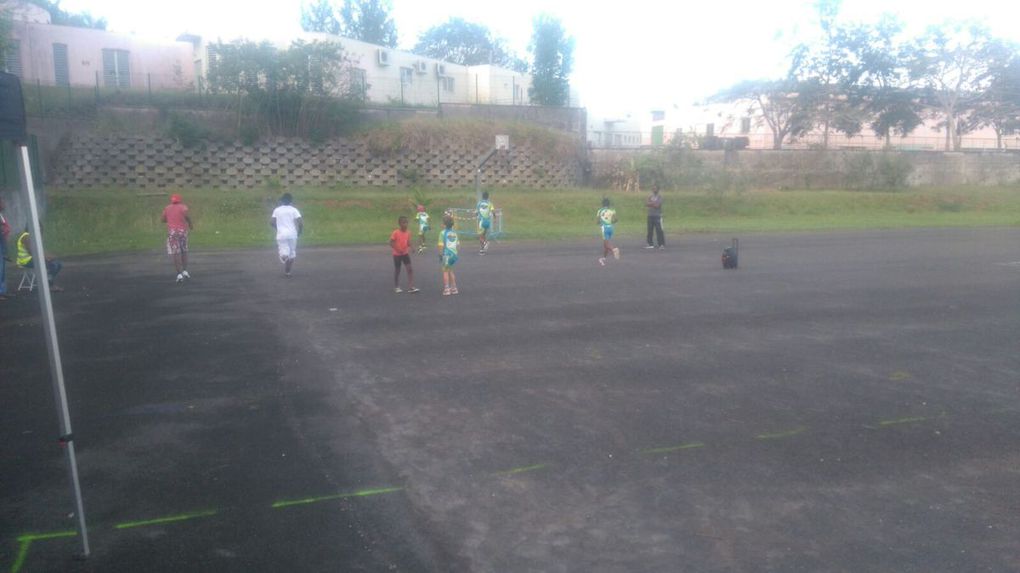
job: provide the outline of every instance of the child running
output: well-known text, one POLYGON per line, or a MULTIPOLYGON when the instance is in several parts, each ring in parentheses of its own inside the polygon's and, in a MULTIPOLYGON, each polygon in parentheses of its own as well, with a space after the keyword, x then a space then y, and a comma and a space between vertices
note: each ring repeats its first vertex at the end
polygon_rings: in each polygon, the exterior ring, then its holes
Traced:
POLYGON ((280 200, 280 206, 276 207, 271 216, 271 225, 276 231, 279 258, 284 267, 284 273, 286 277, 292 277, 292 268, 296 255, 297 238, 303 233, 303 222, 300 212, 292 205, 293 199, 291 193, 284 193, 280 200))
POLYGON ((605 266, 606 260, 610 253, 618 260, 620 259, 620 249, 612 245, 611 241, 614 231, 614 225, 618 219, 615 211, 610 206, 610 201, 607 197, 602 200, 602 207, 597 214, 597 220, 601 227, 603 242, 603 254, 598 260, 600 265, 605 266))
POLYGON ((458 237, 456 233, 453 229, 454 224, 454 220, 451 214, 447 213, 443 216, 444 229, 440 234, 438 245, 443 271, 443 276, 444 286, 443 295, 445 296, 458 294, 456 279, 453 268, 458 259, 458 237))
POLYGON ((419 245, 417 253, 421 255, 425 252, 426 246, 426 234, 430 229, 429 220, 429 216, 424 205, 419 204, 417 207, 417 212, 415 217, 419 228, 419 245))
POLYGON ((408 285, 408 293, 418 293, 420 289, 414 287, 413 282, 413 270, 410 255, 409 257, 410 241, 410 235, 408 229, 408 219, 405 215, 398 218, 398 224, 399 228, 393 231, 389 241, 392 251, 394 267, 394 293, 400 293, 404 292, 399 285, 399 278, 402 265, 407 267, 408 285))
POLYGON ((489 201, 489 192, 483 192, 482 196, 482 200, 477 203, 476 210, 478 217, 479 239, 480 249, 478 254, 483 255, 488 251, 489 243, 487 239, 487 235, 492 225, 492 218, 495 210, 493 204, 489 201))

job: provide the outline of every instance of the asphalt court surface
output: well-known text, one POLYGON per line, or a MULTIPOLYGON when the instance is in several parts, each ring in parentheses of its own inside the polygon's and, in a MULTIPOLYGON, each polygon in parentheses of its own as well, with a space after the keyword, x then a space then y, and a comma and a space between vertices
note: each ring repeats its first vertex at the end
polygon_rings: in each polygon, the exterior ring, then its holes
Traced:
POLYGON ((598 267, 599 242, 501 243, 480 258, 465 240, 457 272, 461 295, 443 298, 435 254, 413 258, 420 294, 393 294, 389 248, 302 249, 292 279, 283 278, 271 244, 265 251, 193 253, 191 282, 178 287, 163 256, 143 254, 69 260, 55 301, 93 552, 87 562, 76 562, 71 507, 35 296, 21 296, 0 306, 0 500, 0 568, 23 571, 382 571, 1020 571, 1020 229, 926 229, 905 231, 742 236, 740 269, 725 272, 718 259, 730 237, 703 235, 672 237, 666 251, 645 251, 639 241, 622 240, 623 259, 598 267))

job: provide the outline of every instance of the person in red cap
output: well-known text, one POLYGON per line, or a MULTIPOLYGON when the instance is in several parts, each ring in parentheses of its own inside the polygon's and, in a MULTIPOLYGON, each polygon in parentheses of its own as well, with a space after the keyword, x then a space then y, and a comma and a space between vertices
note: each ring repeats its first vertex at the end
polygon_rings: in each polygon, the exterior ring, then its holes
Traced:
POLYGON ((164 208, 161 218, 167 225, 168 234, 167 243, 167 253, 173 259, 177 273, 176 282, 181 283, 186 279, 191 278, 187 268, 188 234, 193 227, 188 208, 183 202, 180 194, 172 194, 171 203, 164 208))

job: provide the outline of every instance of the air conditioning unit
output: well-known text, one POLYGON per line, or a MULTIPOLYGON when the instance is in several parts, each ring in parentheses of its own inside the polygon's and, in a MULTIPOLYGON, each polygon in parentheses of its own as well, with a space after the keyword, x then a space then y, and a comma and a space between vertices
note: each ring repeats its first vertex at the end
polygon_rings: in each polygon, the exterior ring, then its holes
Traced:
POLYGON ((415 62, 414 67, 415 71, 420 74, 424 74, 427 73, 427 62, 423 61, 415 62))
POLYGON ((389 65, 389 52, 381 48, 377 50, 377 58, 378 64, 384 66, 389 65))
POLYGON ((437 63, 436 66, 436 75, 439 76, 446 76, 446 70, 445 65, 441 63, 437 63))

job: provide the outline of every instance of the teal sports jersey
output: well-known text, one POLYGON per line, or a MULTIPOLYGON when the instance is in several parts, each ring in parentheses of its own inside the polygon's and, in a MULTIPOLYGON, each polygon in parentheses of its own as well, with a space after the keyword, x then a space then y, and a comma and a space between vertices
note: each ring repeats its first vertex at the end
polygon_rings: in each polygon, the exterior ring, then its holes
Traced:
POLYGON ((493 206, 491 202, 487 200, 481 200, 476 206, 476 210, 480 219, 485 220, 489 219, 492 215, 493 211, 493 206))
POLYGON ((458 253, 458 242, 459 244, 457 233, 452 229, 444 229, 440 236, 439 245, 443 250, 444 257, 452 254, 455 258, 458 253))
POLYGON ((424 212, 418 212, 415 217, 419 225, 419 231, 422 232, 426 231, 430 229, 429 222, 429 217, 428 213, 424 212))
POLYGON ((602 208, 598 211, 597 216, 601 225, 604 227, 612 227, 614 223, 616 216, 615 210, 608 208, 602 208))

